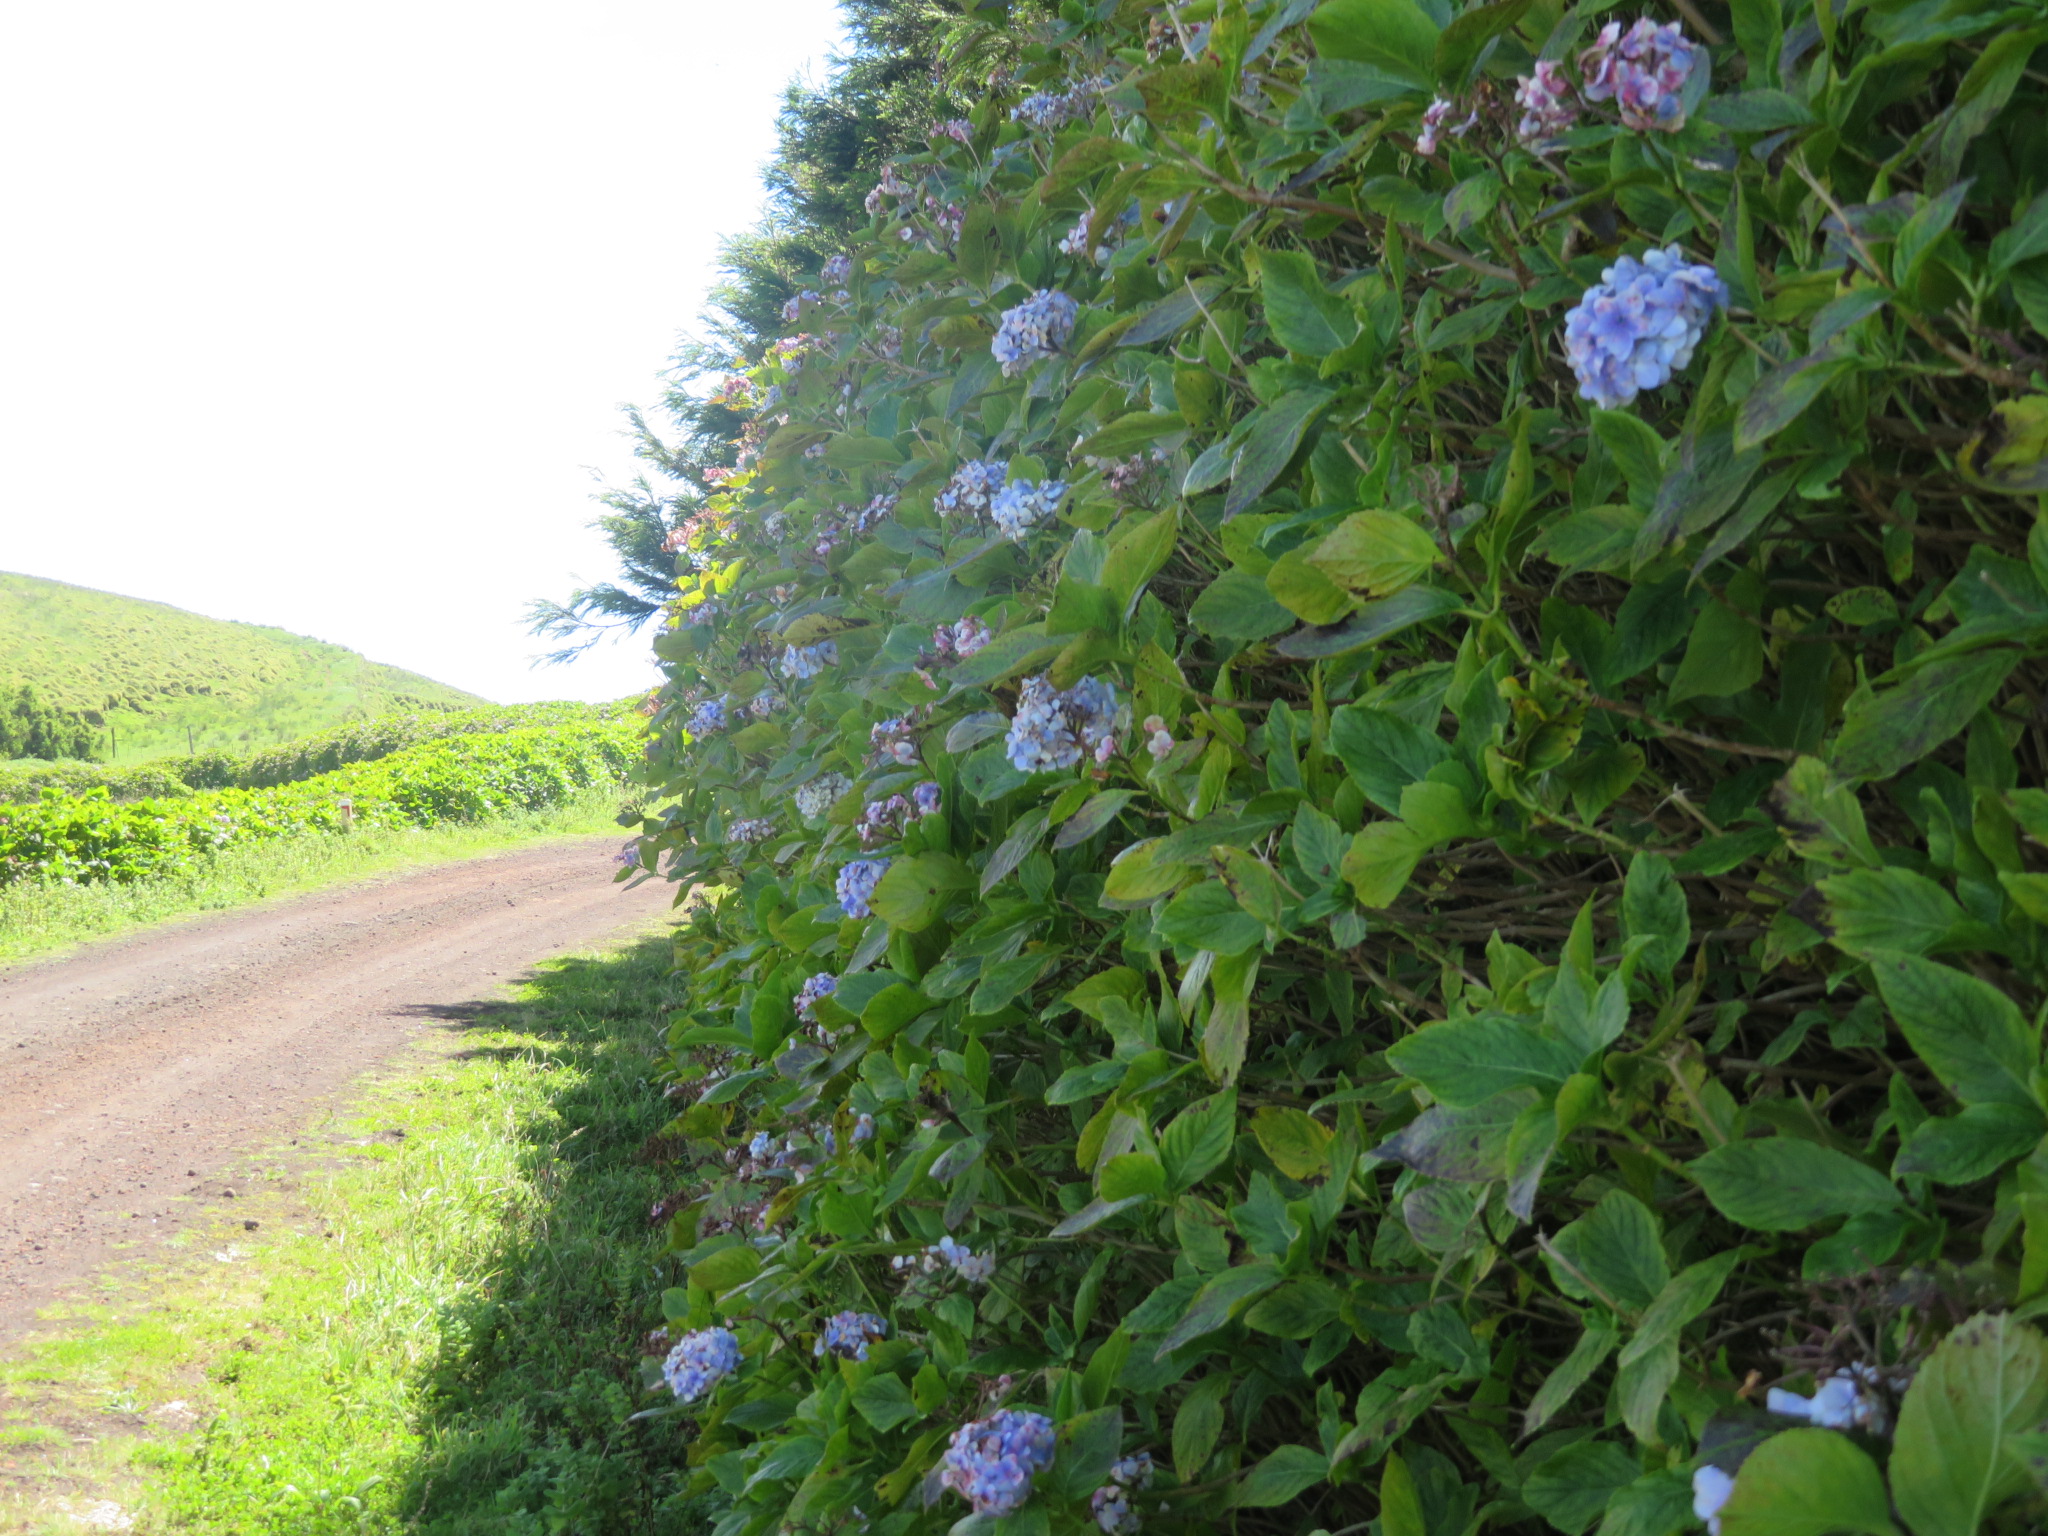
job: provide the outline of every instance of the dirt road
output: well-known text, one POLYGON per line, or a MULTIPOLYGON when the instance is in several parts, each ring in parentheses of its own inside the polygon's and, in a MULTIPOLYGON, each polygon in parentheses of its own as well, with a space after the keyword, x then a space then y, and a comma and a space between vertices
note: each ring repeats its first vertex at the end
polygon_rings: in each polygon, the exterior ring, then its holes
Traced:
POLYGON ((0 972, 0 1346, 18 1336, 61 1289, 117 1255, 143 1253, 224 1196, 214 1176, 232 1157, 303 1125, 321 1100, 438 1029, 542 959, 650 928, 667 910, 673 887, 654 881, 627 892, 610 883, 615 836, 562 842, 397 875, 95 944, 70 957, 0 972))

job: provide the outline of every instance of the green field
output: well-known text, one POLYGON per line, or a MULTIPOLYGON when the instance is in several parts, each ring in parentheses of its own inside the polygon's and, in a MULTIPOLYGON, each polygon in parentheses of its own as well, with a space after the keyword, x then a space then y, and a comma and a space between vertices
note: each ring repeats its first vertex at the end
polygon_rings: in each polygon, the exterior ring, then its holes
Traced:
POLYGON ((89 714, 104 728, 96 753, 105 760, 132 762, 175 751, 247 751, 388 713, 475 707, 486 700, 401 669, 376 663, 347 648, 270 627, 213 619, 163 604, 0 571, 0 686, 32 682, 47 702, 89 714))

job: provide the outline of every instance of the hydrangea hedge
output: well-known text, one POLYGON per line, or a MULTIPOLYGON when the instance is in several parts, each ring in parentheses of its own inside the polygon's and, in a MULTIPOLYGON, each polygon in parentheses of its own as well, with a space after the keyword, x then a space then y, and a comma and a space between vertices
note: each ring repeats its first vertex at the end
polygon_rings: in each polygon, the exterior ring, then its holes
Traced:
POLYGON ((1011 24, 1016 68, 882 179, 867 230, 790 304, 791 328, 725 396, 753 407, 737 470, 678 536, 645 856, 701 900, 677 944, 690 999, 667 1033, 679 1186, 668 1216, 669 1398, 719 1533, 1375 1532, 1967 1532, 2039 1528, 2048 1444, 2048 1170, 2038 1028, 2048 964, 2043 694, 2048 687, 2048 398, 2039 369, 2048 329, 2048 6, 1984 1, 1675 0, 1668 16, 1527 0, 1217 0, 1171 8, 1067 0, 1053 20, 1011 24))

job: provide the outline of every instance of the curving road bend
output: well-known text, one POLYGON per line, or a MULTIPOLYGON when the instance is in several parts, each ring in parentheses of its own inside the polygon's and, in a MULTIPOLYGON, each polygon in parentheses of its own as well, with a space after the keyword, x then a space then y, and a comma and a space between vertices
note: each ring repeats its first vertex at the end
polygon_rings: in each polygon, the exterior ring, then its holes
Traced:
POLYGON ((115 1257, 141 1254, 199 1213, 191 1201, 230 1160, 305 1123, 316 1105, 520 977, 536 961, 646 932, 668 912, 674 887, 654 880, 629 890, 611 884, 616 835, 559 842, 405 873, 99 942, 67 957, 0 971, 0 1346, 19 1336, 61 1291, 115 1257))

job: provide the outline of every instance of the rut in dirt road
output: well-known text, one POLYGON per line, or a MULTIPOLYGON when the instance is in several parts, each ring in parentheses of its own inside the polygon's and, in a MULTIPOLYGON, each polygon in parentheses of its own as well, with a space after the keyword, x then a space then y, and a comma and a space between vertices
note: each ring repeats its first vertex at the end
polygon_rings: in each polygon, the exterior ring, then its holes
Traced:
POLYGON ((61 1289, 119 1254, 144 1253, 197 1213, 187 1196, 214 1191, 209 1177, 231 1158, 306 1122, 320 1101, 443 1025, 436 1022, 507 985, 537 961, 646 930, 668 911, 674 888, 657 880, 628 891, 610 883, 615 836, 563 842, 449 864, 100 942, 69 957, 0 972, 0 1344, 18 1336, 61 1289))

